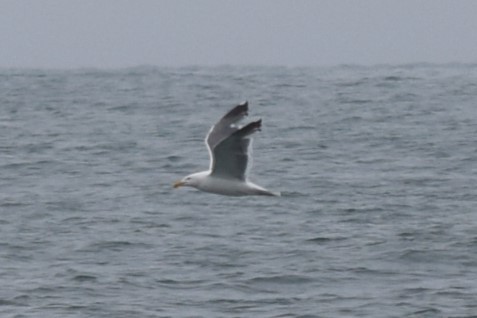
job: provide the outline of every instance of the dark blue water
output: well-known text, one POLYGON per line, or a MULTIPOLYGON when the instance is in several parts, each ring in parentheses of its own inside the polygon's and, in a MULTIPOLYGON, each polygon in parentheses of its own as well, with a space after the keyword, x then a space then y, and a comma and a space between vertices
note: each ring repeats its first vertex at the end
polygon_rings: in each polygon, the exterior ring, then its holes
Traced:
POLYGON ((477 294, 477 65, 409 65, 405 66, 307 68, 262 67, 168 68, 145 67, 117 70, 0 70, 0 317, 477 317, 477 294), (208 156, 203 140, 212 123, 240 101, 250 101, 251 119, 263 118, 263 130, 254 139, 254 161, 250 180, 284 195, 280 198, 258 197, 233 198, 204 193, 191 189, 172 189, 172 183, 187 174, 208 169, 208 156))

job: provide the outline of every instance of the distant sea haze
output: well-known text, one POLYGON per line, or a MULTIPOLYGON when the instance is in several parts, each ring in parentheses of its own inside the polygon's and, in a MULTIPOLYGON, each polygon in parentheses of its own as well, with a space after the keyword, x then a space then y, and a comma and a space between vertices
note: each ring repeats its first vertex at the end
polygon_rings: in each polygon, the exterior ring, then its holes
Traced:
POLYGON ((477 65, 447 65, 417 64, 368 67, 345 66, 324 68, 246 67, 199 67, 167 68, 145 67, 110 70, 0 70, 0 278, 0 317, 409 317, 475 317, 477 310, 477 222, 476 117, 477 65), (226 197, 188 189, 172 189, 173 182, 191 172, 208 169, 209 157, 203 140, 211 125, 231 107, 248 99, 251 119, 262 118, 262 131, 254 135, 251 180, 282 193, 282 197, 226 197))

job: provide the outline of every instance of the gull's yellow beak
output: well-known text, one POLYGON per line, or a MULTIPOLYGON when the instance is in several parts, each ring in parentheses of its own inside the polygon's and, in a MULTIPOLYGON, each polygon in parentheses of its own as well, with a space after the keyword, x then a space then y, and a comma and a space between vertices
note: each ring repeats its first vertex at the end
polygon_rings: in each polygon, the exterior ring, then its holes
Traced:
POLYGON ((173 186, 174 188, 178 188, 184 185, 185 183, 181 181, 178 181, 174 183, 173 186))

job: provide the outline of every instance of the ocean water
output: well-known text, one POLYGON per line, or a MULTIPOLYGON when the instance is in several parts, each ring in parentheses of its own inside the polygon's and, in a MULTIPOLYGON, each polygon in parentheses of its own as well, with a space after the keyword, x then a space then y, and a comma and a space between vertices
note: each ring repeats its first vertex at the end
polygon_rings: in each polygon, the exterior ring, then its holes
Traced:
POLYGON ((173 68, 141 67, 113 70, 52 70, 0 69, 0 317, 431 317, 477 317, 477 65, 413 65, 353 66, 296 68, 276 67, 195 67, 173 68), (203 140, 212 123, 242 100, 250 101, 250 119, 263 118, 263 130, 254 137, 254 160, 249 179, 271 190, 283 192, 283 197, 228 197, 204 193, 188 188, 172 189, 172 183, 190 173, 208 169, 208 156, 203 140))

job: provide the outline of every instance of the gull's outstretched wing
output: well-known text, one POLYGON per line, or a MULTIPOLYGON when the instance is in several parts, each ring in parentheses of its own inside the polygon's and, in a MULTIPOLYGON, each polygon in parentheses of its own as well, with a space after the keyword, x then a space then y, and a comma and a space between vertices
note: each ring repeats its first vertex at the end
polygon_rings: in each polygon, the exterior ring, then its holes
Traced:
POLYGON ((248 103, 247 101, 235 107, 231 110, 218 121, 210 130, 206 138, 206 144, 209 149, 209 153, 213 149, 223 140, 239 129, 237 123, 246 116, 248 115, 248 103))
POLYGON ((246 102, 237 106, 230 111, 212 127, 206 138, 206 140, 211 160, 210 169, 212 175, 224 178, 246 180, 246 173, 249 156, 248 150, 251 142, 250 135, 261 128, 261 120, 250 123, 243 127, 238 127, 237 122, 247 115, 248 107, 248 103, 246 102))
POLYGON ((261 120, 252 122, 236 131, 217 145, 213 151, 213 162, 211 172, 212 175, 232 179, 246 180, 247 165, 249 160, 249 147, 251 140, 250 135, 261 128, 261 120))

